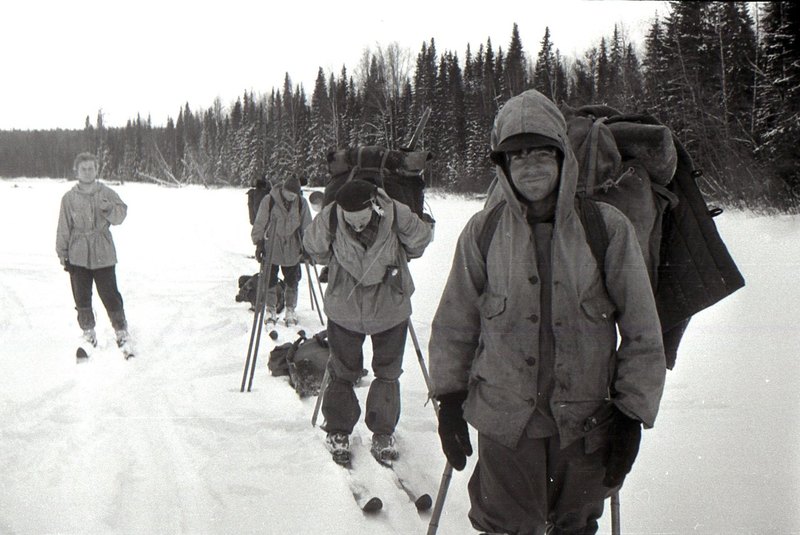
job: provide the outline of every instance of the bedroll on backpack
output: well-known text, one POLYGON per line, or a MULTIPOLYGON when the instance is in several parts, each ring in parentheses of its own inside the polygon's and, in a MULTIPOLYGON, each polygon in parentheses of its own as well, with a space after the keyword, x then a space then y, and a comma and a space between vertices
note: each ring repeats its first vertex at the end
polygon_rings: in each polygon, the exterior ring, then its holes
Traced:
POLYGON ((567 121, 569 140, 579 164, 578 196, 608 203, 622 211, 633 223, 648 269, 662 328, 668 369, 674 366, 679 343, 691 316, 710 306, 744 286, 744 280, 721 238, 712 219, 722 210, 709 209, 695 181, 702 173, 695 169, 690 155, 667 127, 649 115, 626 115, 606 106, 586 106, 576 109, 563 105, 562 111, 567 121))
POLYGON ((325 186, 323 205, 327 205, 334 200, 337 191, 349 180, 360 179, 372 182, 385 190, 390 197, 406 205, 421 218, 432 221, 431 215, 424 213, 424 196, 425 182, 423 176, 427 163, 433 157, 429 151, 410 151, 392 150, 379 146, 364 145, 356 147, 330 151, 327 156, 330 178, 325 186))
POLYGON ((323 330, 308 338, 301 335, 297 340, 276 346, 271 352, 268 363, 268 368, 273 376, 289 376, 291 385, 301 398, 319 394, 320 387, 329 357, 329 346, 327 340, 327 331, 323 330))

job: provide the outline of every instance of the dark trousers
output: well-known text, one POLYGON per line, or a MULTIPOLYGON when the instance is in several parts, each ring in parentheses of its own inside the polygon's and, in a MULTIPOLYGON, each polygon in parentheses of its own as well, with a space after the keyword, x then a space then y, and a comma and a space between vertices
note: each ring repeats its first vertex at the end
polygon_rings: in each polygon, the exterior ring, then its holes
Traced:
POLYGON ((284 300, 286 308, 296 309, 299 282, 301 278, 301 274, 300 263, 292 266, 287 266, 271 265, 270 267, 268 288, 266 294, 266 304, 270 307, 276 307, 278 303, 277 286, 279 267, 283 274, 285 285, 284 300))
MULTIPOLYGON (((351 433, 360 416, 360 406, 354 390, 354 384, 360 378, 363 367, 363 356, 362 347, 367 335, 349 330, 329 320, 327 327, 328 340, 331 353, 328 369, 331 380, 324 394, 322 412, 326 422, 324 429, 329 432, 351 433)), ((375 377, 370 386, 366 402, 365 424, 374 434, 392 434, 399 420, 400 412, 400 394, 399 377, 402 373, 402 363, 407 333, 407 320, 382 332, 371 335, 373 353, 372 366, 375 377)))
POLYGON ((601 483, 606 471, 602 463, 608 448, 604 447, 589 454, 585 453, 585 441, 581 438, 562 450, 557 435, 545 438, 530 438, 524 435, 515 449, 507 448, 483 434, 479 434, 478 461, 468 485, 471 504, 469 516, 474 527, 479 530, 522 535, 544 535, 549 523, 552 535, 594 535, 598 528, 597 520, 602 515, 604 500, 611 491, 601 483))
POLYGON ((73 296, 78 314, 78 320, 82 330, 94 328, 95 324, 94 317, 92 313, 92 284, 96 285, 98 294, 111 320, 115 330, 123 329, 128 326, 124 323, 123 300, 117 286, 115 271, 115 266, 91 270, 80 266, 72 266, 70 270, 70 278, 73 296))
POLYGON ((300 263, 292 266, 288 266, 270 265, 270 272, 268 288, 272 288, 277 284, 279 267, 282 273, 284 281, 287 287, 297 289, 302 273, 300 267, 300 263))

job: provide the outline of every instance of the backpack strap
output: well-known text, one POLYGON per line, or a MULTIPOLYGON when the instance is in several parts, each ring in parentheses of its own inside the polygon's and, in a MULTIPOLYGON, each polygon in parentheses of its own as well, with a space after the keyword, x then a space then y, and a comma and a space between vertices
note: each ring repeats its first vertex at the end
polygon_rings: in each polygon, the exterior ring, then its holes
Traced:
POLYGON ((499 222, 500 217, 506 204, 505 199, 495 205, 489 212, 478 236, 478 246, 485 263, 488 256, 488 252, 499 222))
MULTIPOLYGON (((585 231, 588 243, 600 270, 603 281, 605 281, 605 262, 606 252, 610 242, 606 226, 597 201, 578 195, 576 202, 578 214, 585 231)), ((482 258, 486 262, 490 246, 497 228, 502 211, 507 202, 501 201, 492 208, 486 218, 478 236, 478 245, 482 258)))
POLYGON ((591 199, 584 196, 577 196, 576 202, 578 214, 585 231, 588 243, 598 265, 603 281, 605 281, 605 264, 606 252, 610 242, 606 226, 597 201, 591 199))

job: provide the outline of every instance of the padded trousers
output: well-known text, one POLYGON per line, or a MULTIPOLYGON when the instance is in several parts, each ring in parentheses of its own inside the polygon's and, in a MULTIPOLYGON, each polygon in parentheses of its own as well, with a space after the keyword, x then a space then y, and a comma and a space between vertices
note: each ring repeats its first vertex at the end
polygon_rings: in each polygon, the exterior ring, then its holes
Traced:
MULTIPOLYGON (((331 379, 324 394, 322 412, 326 422, 323 428, 328 432, 352 433, 361 413, 359 403, 354 390, 355 383, 361 377, 363 366, 363 344, 367 335, 349 330, 329 320, 327 326, 328 342, 332 354, 327 368, 331 379)), ((400 391, 399 378, 402 373, 402 363, 407 333, 407 319, 399 324, 382 332, 371 335, 373 352, 372 365, 374 376, 367 395, 365 423, 374 434, 392 434, 399 420, 400 412, 400 391)))
POLYGON ((605 473, 603 461, 607 448, 603 447, 589 454, 585 453, 585 440, 580 439, 561 450, 558 435, 544 438, 522 437, 516 448, 509 448, 480 433, 478 447, 478 461, 468 485, 471 504, 469 518, 476 529, 488 532, 529 535, 594 535, 598 528, 597 519, 601 518, 605 498, 613 491, 601 484, 605 473))

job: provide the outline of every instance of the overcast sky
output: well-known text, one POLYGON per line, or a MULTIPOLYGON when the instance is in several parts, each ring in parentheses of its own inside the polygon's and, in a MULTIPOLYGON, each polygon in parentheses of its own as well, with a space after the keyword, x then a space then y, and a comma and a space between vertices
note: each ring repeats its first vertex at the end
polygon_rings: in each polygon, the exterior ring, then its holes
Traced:
POLYGON ((123 1, 57 0, 2 0, 0 7, 0 129, 82 128, 87 114, 93 122, 101 107, 108 126, 123 126, 127 119, 150 114, 154 125, 164 125, 168 116, 175 118, 185 101, 195 110, 208 108, 218 96, 227 107, 246 90, 261 94, 282 86, 287 71, 295 85, 303 84, 309 99, 318 69, 338 74, 344 64, 352 74, 365 49, 397 43, 411 54, 412 64, 423 43, 434 37, 438 52, 453 50, 462 61, 468 42, 476 49, 490 37, 494 46, 507 50, 514 22, 518 24, 525 53, 534 58, 547 25, 554 43, 564 56, 580 55, 620 23, 631 41, 640 44, 657 11, 661 18, 667 13, 666 2, 506 0, 502 2, 464 0, 449 2, 430 0, 377 1, 313 0, 300 1, 228 0, 223 2, 152 0, 123 1))

